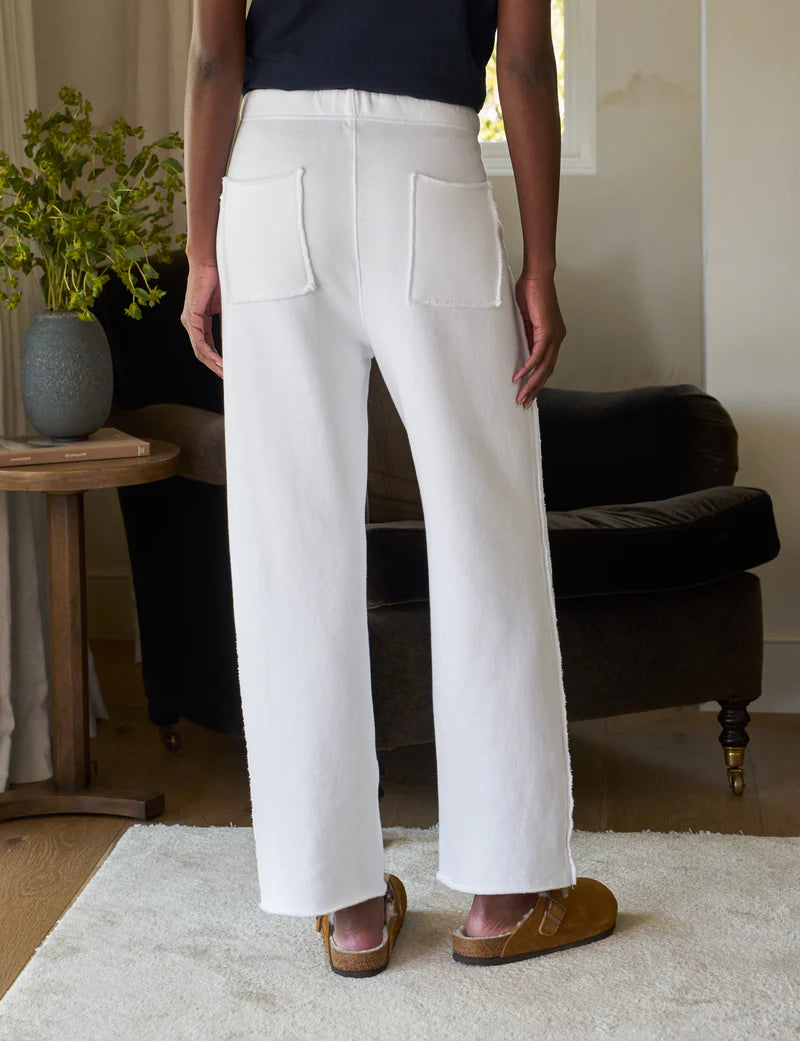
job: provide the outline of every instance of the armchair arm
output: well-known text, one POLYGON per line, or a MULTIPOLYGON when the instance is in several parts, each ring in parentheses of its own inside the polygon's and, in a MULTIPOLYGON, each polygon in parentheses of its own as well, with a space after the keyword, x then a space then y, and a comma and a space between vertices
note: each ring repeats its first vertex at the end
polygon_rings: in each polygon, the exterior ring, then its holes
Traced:
POLYGON ((651 386, 611 392, 569 390, 545 386, 538 396, 544 488, 548 510, 568 510, 586 506, 659 500, 706 488, 733 484, 738 467, 737 433, 731 417, 718 400, 700 388, 690 384, 651 386))
POLYGON ((209 484, 224 485, 226 481, 224 438, 224 415, 182 404, 154 404, 135 409, 125 409, 114 403, 106 423, 143 439, 160 439, 174 443, 181 448, 178 472, 180 476, 209 484))

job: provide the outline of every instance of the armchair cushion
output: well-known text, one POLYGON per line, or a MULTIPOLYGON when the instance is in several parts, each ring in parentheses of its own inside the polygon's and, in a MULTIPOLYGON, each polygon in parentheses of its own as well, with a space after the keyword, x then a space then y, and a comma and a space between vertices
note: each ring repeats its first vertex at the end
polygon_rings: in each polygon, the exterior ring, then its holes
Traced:
POLYGON ((770 497, 764 490, 740 486, 719 486, 656 501, 588 507, 548 513, 548 528, 556 596, 575 596, 680 589, 721 579, 764 563, 777 555, 779 544, 770 497))
MULTIPOLYGON (((740 486, 719 486, 664 499, 548 512, 548 527, 555 596, 568 597, 679 589, 714 581, 749 569, 776 557, 779 547, 771 500, 764 490, 740 486)), ((428 596, 427 562, 423 521, 367 524, 368 565, 368 607, 425 600, 428 596)))
POLYGON ((367 608, 428 601, 428 585, 427 554, 424 521, 411 519, 400 521, 366 523, 368 565, 367 570, 367 608))

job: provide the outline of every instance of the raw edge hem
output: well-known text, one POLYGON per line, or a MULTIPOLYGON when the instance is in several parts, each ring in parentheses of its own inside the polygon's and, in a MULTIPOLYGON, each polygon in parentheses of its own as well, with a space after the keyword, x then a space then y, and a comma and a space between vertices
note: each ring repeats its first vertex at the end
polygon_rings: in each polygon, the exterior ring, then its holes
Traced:
POLYGON ((518 888, 505 888, 498 890, 477 889, 463 886, 445 878, 442 874, 437 871, 435 876, 437 880, 452 890, 473 894, 488 895, 504 895, 527 892, 537 893, 546 890, 558 890, 571 887, 577 880, 552 884, 531 886, 526 884, 518 888))
POLYGON ((386 892, 386 879, 383 880, 381 892, 365 895, 355 894, 350 898, 335 902, 335 906, 328 906, 321 910, 299 910, 277 909, 268 906, 262 901, 257 902, 259 909, 266 913, 292 917, 315 917, 322 914, 332 914, 337 910, 357 904, 366 900, 384 896, 386 892))

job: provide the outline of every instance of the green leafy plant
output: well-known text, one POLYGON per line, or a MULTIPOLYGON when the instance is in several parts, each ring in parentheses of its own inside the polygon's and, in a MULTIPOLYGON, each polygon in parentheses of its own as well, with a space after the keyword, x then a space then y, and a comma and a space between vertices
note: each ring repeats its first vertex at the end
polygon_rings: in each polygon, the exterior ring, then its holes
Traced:
POLYGON ((172 236, 170 219, 176 194, 184 194, 183 166, 178 159, 161 153, 184 146, 177 131, 139 148, 129 161, 126 156, 128 138, 142 139, 145 130, 117 117, 109 130, 95 129, 91 121, 92 105, 78 90, 65 86, 58 92, 61 102, 44 118, 40 110, 30 110, 25 117, 25 153, 33 165, 16 167, 5 152, 0 151, 0 275, 0 300, 11 310, 21 301, 18 275, 40 268, 39 284, 49 310, 75 311, 83 320, 92 320, 91 305, 113 272, 117 274, 132 295, 125 313, 138 320, 142 306, 154 306, 166 292, 153 284, 159 276, 151 261, 169 263, 171 246, 186 246, 186 233, 172 236), (98 180, 113 168, 113 176, 100 186, 98 180))

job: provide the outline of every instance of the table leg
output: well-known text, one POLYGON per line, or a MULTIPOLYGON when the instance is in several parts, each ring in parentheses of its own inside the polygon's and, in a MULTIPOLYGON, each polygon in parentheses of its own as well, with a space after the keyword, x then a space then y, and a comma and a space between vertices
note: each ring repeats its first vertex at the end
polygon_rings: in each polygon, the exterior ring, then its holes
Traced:
POLYGON ((62 791, 76 791, 90 784, 88 689, 88 670, 86 640, 86 607, 84 493, 80 491, 66 494, 47 494, 49 554, 51 691, 52 695, 52 742, 53 776, 56 787, 62 791))

